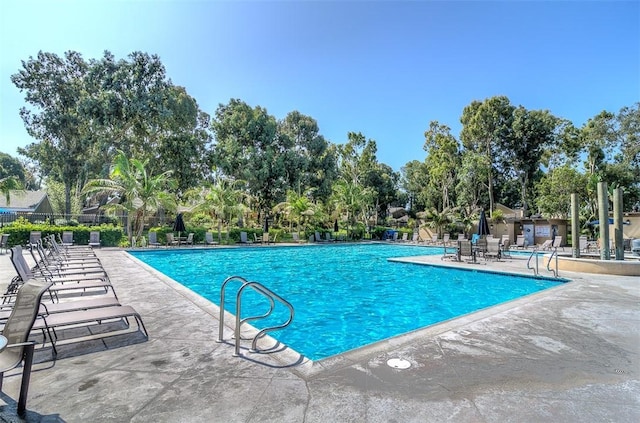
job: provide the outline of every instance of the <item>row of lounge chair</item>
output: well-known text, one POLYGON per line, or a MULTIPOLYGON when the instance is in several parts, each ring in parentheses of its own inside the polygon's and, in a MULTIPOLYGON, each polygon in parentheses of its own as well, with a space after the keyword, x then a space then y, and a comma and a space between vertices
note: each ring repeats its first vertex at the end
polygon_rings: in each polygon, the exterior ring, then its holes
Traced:
POLYGON ((17 274, 10 283, 0 305, 0 324, 7 346, 0 353, 0 390, 3 373, 23 364, 22 386, 18 403, 18 413, 24 415, 32 360, 37 342, 32 339, 42 338, 41 347, 50 346, 55 357, 58 353, 58 348, 62 345, 136 332, 148 339, 148 333, 139 313, 131 306, 121 305, 107 274, 91 247, 73 247, 61 245, 52 235, 29 246, 30 254, 35 263, 29 264, 20 245, 10 249, 11 261, 17 274), (136 328, 131 326, 131 320, 136 322, 136 328))
MULTIPOLYGON (((72 231, 64 231, 60 240, 60 244, 63 246, 68 247, 74 246, 75 244, 72 231)), ((89 241, 87 245, 90 247, 101 247, 100 232, 98 231, 90 231, 89 241)), ((42 241, 42 231, 31 231, 30 233, 29 244, 36 244, 42 241)))

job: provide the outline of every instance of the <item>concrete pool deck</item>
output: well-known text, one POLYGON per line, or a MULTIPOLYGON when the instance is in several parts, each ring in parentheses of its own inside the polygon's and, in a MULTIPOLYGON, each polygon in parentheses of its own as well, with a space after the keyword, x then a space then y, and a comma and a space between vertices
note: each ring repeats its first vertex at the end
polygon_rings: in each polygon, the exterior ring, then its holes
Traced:
MULTIPOLYGON (((233 345, 216 342, 218 330, 217 308, 143 265, 120 249, 97 250, 121 301, 139 311, 151 336, 147 342, 134 335, 61 347, 58 359, 52 362, 50 349, 37 350, 27 405, 27 422, 443 422, 532 422, 549 421, 576 422, 597 421, 634 422, 640 419, 640 278, 561 272, 560 276, 571 279, 571 283, 313 364, 296 360, 295 354, 233 356, 233 345), (392 357, 407 360, 412 366, 403 371, 386 365, 392 357)), ((495 270, 528 274, 525 257, 479 264, 443 262, 439 256, 422 256, 411 261, 481 270, 495 270)), ((21 368, 6 373, 0 400, 0 421, 23 421, 15 416, 21 368)), ((7 284, 14 275, 8 255, 0 255, 0 283, 7 284)), ((225 329, 226 340, 232 331, 225 329)))

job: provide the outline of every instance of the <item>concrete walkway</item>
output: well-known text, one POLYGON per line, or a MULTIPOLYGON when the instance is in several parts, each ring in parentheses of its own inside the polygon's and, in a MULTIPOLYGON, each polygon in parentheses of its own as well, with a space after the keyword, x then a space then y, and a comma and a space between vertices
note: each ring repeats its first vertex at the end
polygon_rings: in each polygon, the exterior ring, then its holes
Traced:
MULTIPOLYGON (((640 422, 640 278, 562 273, 572 283, 314 364, 287 350, 274 355, 250 354, 245 358, 232 357, 233 347, 227 343, 216 343, 218 328, 217 307, 143 265, 121 250, 103 249, 97 251, 123 304, 131 305, 141 313, 151 338, 146 341, 137 334, 61 347, 58 359, 52 362, 49 348, 37 352, 28 402, 28 422, 425 422, 640 422), (394 357, 406 360, 412 365, 403 371, 385 364, 394 357)), ((0 403, 0 421, 23 421, 15 416, 21 368, 6 373, 0 403)), ((526 271, 523 258, 487 264, 446 264, 481 270, 526 271)), ((7 283, 14 275, 8 255, 0 255, 0 282, 7 283)), ((415 260, 442 265, 439 256, 415 260)), ((226 329, 225 338, 230 339, 230 329, 226 329)))

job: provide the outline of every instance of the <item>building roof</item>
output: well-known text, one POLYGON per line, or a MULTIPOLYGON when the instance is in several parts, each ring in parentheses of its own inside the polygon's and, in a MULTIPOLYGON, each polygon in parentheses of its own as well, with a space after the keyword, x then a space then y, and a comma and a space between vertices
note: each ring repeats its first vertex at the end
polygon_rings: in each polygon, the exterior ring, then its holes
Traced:
POLYGON ((32 211, 36 209, 40 203, 47 198, 47 192, 44 190, 32 191, 10 190, 10 203, 7 205, 6 196, 4 195, 0 195, 0 208, 9 211, 32 211))

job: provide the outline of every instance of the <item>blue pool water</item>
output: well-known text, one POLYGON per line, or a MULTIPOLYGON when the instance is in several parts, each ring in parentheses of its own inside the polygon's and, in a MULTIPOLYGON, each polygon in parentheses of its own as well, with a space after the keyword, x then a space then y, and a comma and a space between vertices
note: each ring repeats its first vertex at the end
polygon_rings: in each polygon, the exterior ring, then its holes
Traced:
MULTIPOLYGON (((130 251, 132 255, 218 305, 221 284, 227 276, 238 275, 261 283, 293 304, 296 317, 290 326, 271 335, 308 358, 316 360, 504 302, 561 284, 558 280, 541 279, 464 270, 459 270, 405 263, 389 262, 388 258, 442 253, 441 249, 401 245, 364 244, 360 245, 317 245, 300 247, 207 249, 148 251, 130 251)), ((268 306, 266 300, 249 292, 243 302, 243 317, 264 313, 268 306)), ((286 310, 283 306, 274 313, 273 320, 252 322, 257 327, 262 328, 286 320, 286 310)), ((235 315, 234 303, 236 286, 229 286, 225 308, 235 315)))

